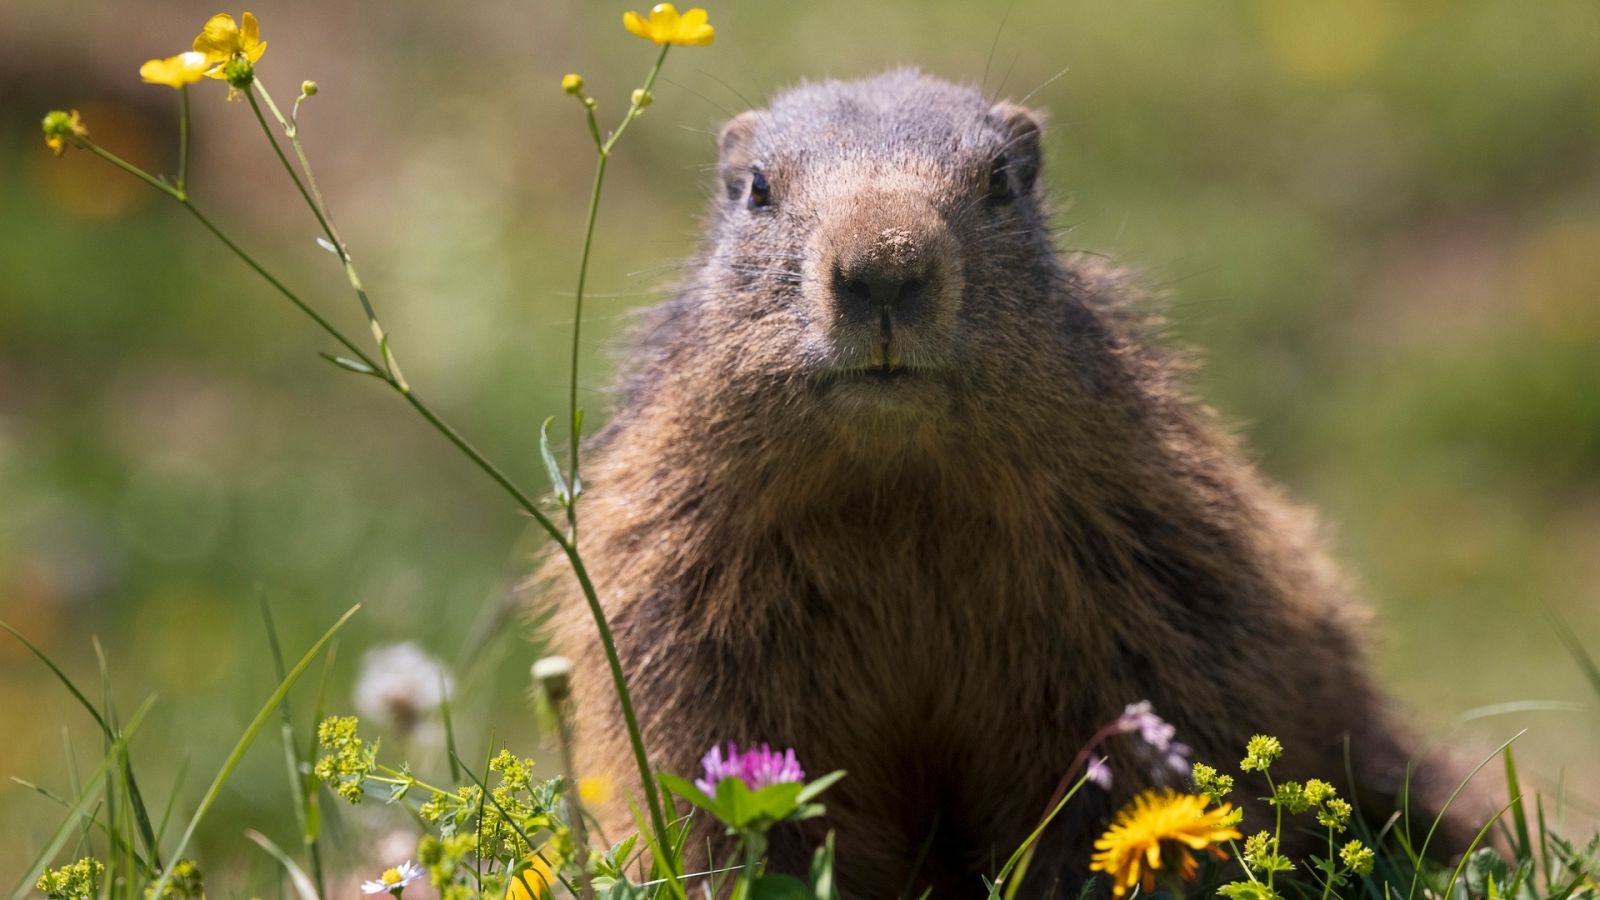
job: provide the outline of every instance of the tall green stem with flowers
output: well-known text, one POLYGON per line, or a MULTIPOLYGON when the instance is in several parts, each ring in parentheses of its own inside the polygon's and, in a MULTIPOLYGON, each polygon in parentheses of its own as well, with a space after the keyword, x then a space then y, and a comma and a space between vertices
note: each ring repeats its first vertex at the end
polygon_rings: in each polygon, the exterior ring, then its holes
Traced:
POLYGON ((580 259, 574 313, 568 415, 568 467, 564 476, 549 449, 546 428, 544 457, 557 500, 566 513, 564 528, 542 509, 534 498, 419 397, 403 376, 390 340, 364 287, 348 247, 336 227, 299 136, 298 110, 318 89, 314 82, 304 82, 289 115, 285 116, 253 69, 266 50, 254 15, 246 11, 239 23, 224 13, 210 18, 188 52, 148 62, 139 70, 144 81, 177 89, 180 99, 178 175, 172 182, 143 170, 95 143, 77 112, 52 111, 43 121, 46 144, 59 155, 69 145, 96 155, 175 200, 207 230, 342 348, 341 355, 323 355, 344 370, 375 378, 403 397, 417 413, 515 501, 558 546, 570 563, 591 612, 609 667, 636 761, 655 844, 663 849, 673 845, 659 793, 610 626, 578 547, 577 499, 581 495, 580 452, 583 413, 577 403, 582 308, 606 168, 623 133, 653 101, 653 88, 671 45, 709 45, 715 35, 704 10, 692 9, 680 16, 671 4, 660 4, 646 17, 629 12, 623 24, 631 32, 662 47, 640 88, 633 91, 627 111, 611 134, 604 136, 596 116, 597 102, 583 92, 583 80, 574 74, 562 79, 563 90, 581 99, 597 155, 580 259), (188 191, 189 86, 207 77, 227 81, 230 99, 244 95, 278 159, 321 228, 328 246, 339 258, 368 323, 374 348, 370 353, 279 280, 199 209, 188 191), (268 113, 288 141, 299 167, 290 161, 268 119, 268 113))

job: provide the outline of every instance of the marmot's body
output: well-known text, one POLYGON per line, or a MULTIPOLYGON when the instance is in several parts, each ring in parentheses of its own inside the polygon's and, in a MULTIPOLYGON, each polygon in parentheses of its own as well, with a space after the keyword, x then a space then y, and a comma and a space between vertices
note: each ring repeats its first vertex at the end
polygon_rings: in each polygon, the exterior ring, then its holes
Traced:
MULTIPOLYGON (((863 82, 804 85, 722 130, 718 189, 705 258, 642 333, 614 420, 587 455, 581 524, 583 554, 609 616, 656 765, 691 776, 706 748, 725 740, 793 746, 810 774, 849 770, 825 798, 830 815, 815 833, 776 841, 774 865, 800 868, 822 829, 837 830, 839 880, 848 896, 973 895, 1029 832, 1080 745, 1131 702, 1148 698, 1199 758, 1230 770, 1253 732, 1276 734, 1288 748, 1282 770, 1344 782, 1346 735, 1366 814, 1387 812, 1407 759, 1370 684, 1352 619, 1360 617, 1306 517, 1258 474, 1148 339, 1111 273, 1056 256, 1039 187, 1039 125, 1020 106, 992 105, 977 92, 901 71, 863 82)), ((580 659, 580 769, 632 783, 633 766, 602 654, 568 577, 566 648, 580 659)), ((1088 789, 1067 808, 1028 876, 1032 890, 1078 883, 1107 812, 1155 776, 1122 745, 1111 744, 1114 790, 1088 789)), ((625 808, 609 822, 631 828, 625 808)))

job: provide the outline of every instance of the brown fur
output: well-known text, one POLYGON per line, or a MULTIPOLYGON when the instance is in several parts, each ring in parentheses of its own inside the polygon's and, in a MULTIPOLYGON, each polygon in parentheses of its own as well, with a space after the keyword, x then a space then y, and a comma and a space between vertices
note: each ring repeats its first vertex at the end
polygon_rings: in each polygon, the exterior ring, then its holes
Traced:
MULTIPOLYGON (((1054 252, 1038 172, 1040 127, 1032 113, 908 71, 865 81, 805 85, 726 126, 705 258, 642 333, 614 420, 588 453, 581 525, 583 553, 612 624, 656 767, 689 775, 712 743, 763 741, 794 747, 811 775, 844 768, 822 825, 774 841, 774 865, 799 870, 823 828, 838 831, 838 878, 847 896, 970 895, 1026 835, 1081 744, 1129 702, 1149 698, 1200 758, 1229 771, 1251 733, 1274 733, 1288 747, 1283 772, 1344 782, 1346 738, 1367 815, 1387 816, 1408 756, 1369 680, 1358 635, 1361 614, 1306 515, 1260 476, 1208 410, 1189 397, 1178 366, 1154 346, 1118 272, 1054 252), (847 275, 920 278, 885 322, 873 304, 851 306, 847 275), (754 171, 769 181, 770 205, 749 203, 754 171), (899 365, 893 380, 864 373, 899 365)), ((632 782, 633 762, 589 615, 566 573, 556 571, 567 649, 579 659, 580 771, 632 782)), ((1054 828, 1028 879, 1034 893, 1077 885, 1108 811, 1156 776, 1114 740, 1114 791, 1086 790, 1054 828)), ((612 836, 633 826, 619 803, 603 813, 612 836)))

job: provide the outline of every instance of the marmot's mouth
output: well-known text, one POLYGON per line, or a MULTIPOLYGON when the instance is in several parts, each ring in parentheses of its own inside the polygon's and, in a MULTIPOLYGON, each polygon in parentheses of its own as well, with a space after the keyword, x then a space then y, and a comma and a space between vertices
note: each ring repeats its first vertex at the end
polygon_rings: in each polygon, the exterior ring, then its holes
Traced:
POLYGON ((875 367, 858 370, 856 374, 869 380, 883 382, 895 381, 909 376, 913 373, 910 368, 902 365, 892 365, 885 363, 875 367))

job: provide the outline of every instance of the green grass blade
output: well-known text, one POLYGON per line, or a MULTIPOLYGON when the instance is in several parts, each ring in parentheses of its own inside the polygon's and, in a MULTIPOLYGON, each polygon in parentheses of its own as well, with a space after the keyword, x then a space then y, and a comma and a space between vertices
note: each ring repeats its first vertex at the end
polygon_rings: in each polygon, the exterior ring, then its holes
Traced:
POLYGON ((1512 748, 1509 744, 1504 751, 1507 791, 1511 798, 1510 807, 1516 840, 1516 858, 1526 858, 1531 851, 1531 840, 1512 748))
MULTIPOLYGON (((98 820, 98 809, 78 816, 81 823, 81 832, 77 846, 84 851, 78 855, 95 856, 91 838, 94 829, 106 834, 111 842, 119 842, 120 837, 108 831, 106 825, 98 820)), ((66 810, 73 809, 73 802, 38 784, 13 776, 9 779, 18 786, 31 791, 66 810)), ((80 796, 81 788, 74 784, 70 796, 80 796)), ((137 857, 137 850, 126 847, 127 852, 137 857)), ((139 858, 139 864, 144 865, 143 860, 139 858)))
MULTIPOLYGON (((1513 742, 1527 732, 1525 728, 1511 737, 1475 766, 1452 792, 1440 809, 1429 829, 1417 854, 1418 859, 1425 859, 1430 844, 1445 814, 1467 785, 1489 762, 1509 748, 1513 742)), ((1413 876, 1406 900, 1414 900, 1421 879, 1422 867, 1419 862, 1417 870, 1413 876)))
POLYGON ((993 891, 1004 885, 1006 900, 1012 900, 1026 875, 1027 863, 1031 858, 1031 850, 1049 825, 1087 781, 1087 776, 1082 776, 1066 793, 1010 856, 995 878, 993 891), (1009 884, 1007 882, 1014 869, 1016 877, 1009 884))
POLYGON ((1447 898, 1453 897, 1455 887, 1462 873, 1465 869, 1474 852, 1493 827, 1508 810, 1519 805, 1521 798, 1520 794, 1514 794, 1510 803, 1500 809, 1478 832, 1463 853, 1453 872, 1444 892, 1440 896, 1447 898))
MULTIPOLYGON (((145 846, 150 861, 146 871, 152 875, 161 867, 159 847, 147 808, 143 801, 133 769, 126 742, 124 742, 120 762, 120 771, 126 796, 126 811, 132 813, 127 819, 138 828, 138 836, 145 846)), ((108 661, 98 637, 92 637, 92 642, 100 669, 106 706, 105 719, 113 731, 119 730, 111 695, 108 661)), ((125 844, 129 849, 134 846, 133 834, 129 834, 125 844)))
POLYGON ((1569 624, 1550 608, 1546 607, 1545 612, 1555 633, 1583 672, 1596 694, 1600 697, 1600 665, 1590 656, 1569 624))
POLYGON ((662 847, 653 830, 649 827, 630 793, 626 798, 639 834, 645 842, 656 867, 655 872, 665 874, 663 880, 668 890, 679 900, 686 900, 685 889, 677 873, 679 869, 670 857, 671 849, 662 847))
MULTIPOLYGON (((289 702, 287 696, 279 706, 284 760, 298 829, 314 870, 321 875, 320 856, 312 827, 309 807, 313 793, 307 788, 306 778, 301 771, 301 761, 297 747, 292 714, 289 702)), ((276 675, 281 682, 286 676, 283 654, 266 593, 261 591, 258 597, 276 675)), ((269 853, 278 849, 273 845, 269 853)), ((313 740, 316 726, 313 722, 313 740)), ((324 685, 326 673, 324 668, 324 685)))
MULTIPOLYGON (((252 721, 231 752, 205 794, 173 851, 172 859, 180 859, 203 818, 220 793, 222 787, 240 763, 245 753, 298 679, 339 631, 362 606, 358 604, 352 607, 333 624, 288 673, 252 721)), ((158 897, 162 896, 170 879, 170 871, 164 871, 153 888, 152 895, 158 897)))
POLYGON ((71 805, 66 817, 47 841, 32 863, 25 869, 22 877, 9 896, 13 900, 25 900, 34 890, 34 883, 52 858, 58 853, 72 835, 85 807, 96 798, 105 783, 104 776, 116 766, 120 753, 153 704, 155 698, 149 698, 138 710, 121 736, 114 740, 110 749, 87 780, 85 790, 71 805))
POLYGON ((47 667, 94 719, 108 739, 112 739, 111 730, 97 708, 53 661, 36 646, 18 631, 4 621, 0 621, 0 628, 9 633, 20 642, 47 667))
POLYGON ((449 761, 452 782, 452 786, 459 786, 461 779, 460 765, 457 759, 457 747, 450 708, 450 697, 446 687, 445 675, 442 670, 439 674, 440 690, 440 707, 445 733, 447 754, 449 761))
POLYGON ((319 895, 315 886, 303 870, 282 850, 264 835, 253 830, 246 830, 245 835, 278 861, 288 874, 292 885, 301 900, 319 900, 319 895))
POLYGON ((185 753, 181 760, 173 783, 173 787, 163 811, 163 815, 157 828, 156 838, 158 843, 164 837, 182 785, 192 758, 189 754, 185 753))

